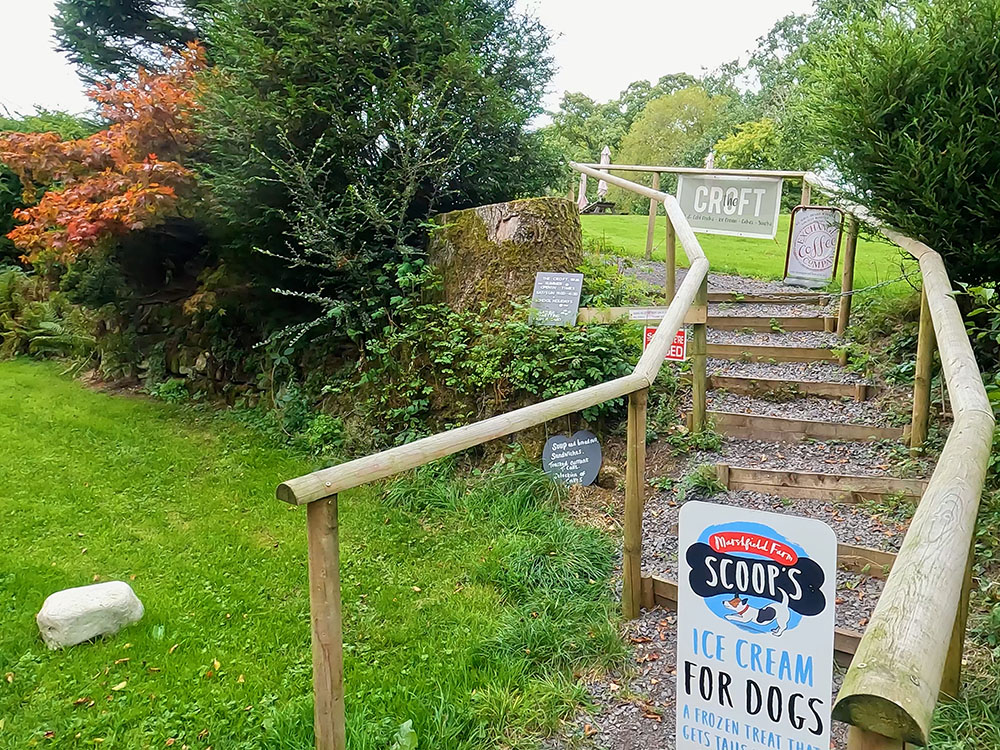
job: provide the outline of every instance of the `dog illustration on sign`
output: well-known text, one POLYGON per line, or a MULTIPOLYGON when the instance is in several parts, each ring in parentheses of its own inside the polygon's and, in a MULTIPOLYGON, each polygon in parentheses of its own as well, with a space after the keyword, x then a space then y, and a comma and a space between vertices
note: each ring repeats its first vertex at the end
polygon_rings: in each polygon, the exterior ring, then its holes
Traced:
POLYGON ((736 595, 724 602, 725 607, 734 611, 732 614, 726 615, 727 620, 744 623, 751 623, 762 627, 772 622, 776 626, 768 632, 779 637, 787 628, 790 617, 787 594, 782 588, 781 592, 782 600, 760 608, 751 607, 747 599, 736 595))

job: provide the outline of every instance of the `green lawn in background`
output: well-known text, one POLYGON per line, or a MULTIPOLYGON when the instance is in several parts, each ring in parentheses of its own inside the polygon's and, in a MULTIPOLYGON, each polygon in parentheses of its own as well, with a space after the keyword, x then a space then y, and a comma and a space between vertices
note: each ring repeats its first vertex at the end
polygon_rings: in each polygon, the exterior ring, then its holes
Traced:
MULTIPOLYGON (((274 500, 275 484, 319 466, 227 415, 130 396, 98 393, 60 375, 58 365, 17 360, 0 363, 0 639, 0 748, 152 748, 305 750, 312 747, 311 661, 304 510, 274 500), (113 637, 55 652, 41 644, 34 618, 46 596, 59 589, 115 579, 129 581, 146 607, 144 620, 113 637)), ((349 748, 386 750, 400 723, 412 718, 422 748, 482 749, 524 744, 529 731, 554 724, 580 697, 571 671, 622 654, 609 584, 614 556, 611 540, 567 521, 551 504, 552 483, 537 470, 508 484, 471 490, 432 473, 419 480, 343 493, 340 497, 349 748)))
MULTIPOLYGON (((774 240, 767 240, 698 233, 697 237, 709 260, 712 271, 768 279, 781 279, 783 275, 789 228, 789 215, 784 214, 779 217, 778 232, 774 240)), ((642 258, 645 252, 648 217, 637 215, 585 215, 581 217, 585 240, 592 239, 603 244, 606 252, 614 252, 619 248, 625 255, 642 258)), ((855 287, 862 287, 900 276, 901 251, 894 245, 861 238, 858 243, 855 279, 855 287)), ((657 221, 653 258, 664 260, 665 216, 659 215, 657 221)), ((687 259, 678 242, 678 264, 687 266, 687 259)), ((839 275, 835 283, 839 287, 839 275)))

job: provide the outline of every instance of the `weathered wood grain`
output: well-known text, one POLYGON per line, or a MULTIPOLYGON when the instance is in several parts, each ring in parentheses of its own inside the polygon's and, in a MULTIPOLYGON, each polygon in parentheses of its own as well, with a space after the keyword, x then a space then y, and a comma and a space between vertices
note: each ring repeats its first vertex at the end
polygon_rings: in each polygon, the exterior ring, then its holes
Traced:
POLYGON ((812 395, 833 398, 852 398, 857 401, 863 401, 873 396, 878 392, 877 388, 865 384, 835 383, 740 377, 714 374, 708 377, 709 389, 719 389, 741 394, 758 395, 771 393, 812 395))
POLYGON ((313 670, 315 746, 319 750, 346 750, 345 700, 343 666, 343 643, 339 559, 338 502, 335 496, 310 504, 307 509, 307 534, 313 670))
POLYGON ((790 419, 786 418, 718 411, 709 411, 708 416, 720 433, 733 437, 780 442, 799 442, 810 439, 827 440, 870 441, 899 439, 904 436, 903 428, 790 419))
POLYGON ((646 413, 648 390, 644 389, 629 395, 628 402, 626 479, 625 488, 623 564, 623 593, 622 602, 623 616, 627 619, 633 619, 639 616, 641 603, 641 576, 642 520, 644 501, 645 473, 646 413))

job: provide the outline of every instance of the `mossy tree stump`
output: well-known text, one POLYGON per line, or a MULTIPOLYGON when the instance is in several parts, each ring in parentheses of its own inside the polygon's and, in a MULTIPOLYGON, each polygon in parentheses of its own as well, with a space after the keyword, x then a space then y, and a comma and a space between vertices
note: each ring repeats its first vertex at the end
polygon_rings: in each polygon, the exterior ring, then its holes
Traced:
POLYGON ((545 197, 507 202, 441 214, 435 220, 439 226, 433 233, 429 250, 429 261, 443 276, 443 299, 455 310, 479 309, 484 303, 491 310, 509 307, 511 302, 531 295, 536 272, 575 272, 583 259, 581 223, 576 205, 565 198, 545 197))

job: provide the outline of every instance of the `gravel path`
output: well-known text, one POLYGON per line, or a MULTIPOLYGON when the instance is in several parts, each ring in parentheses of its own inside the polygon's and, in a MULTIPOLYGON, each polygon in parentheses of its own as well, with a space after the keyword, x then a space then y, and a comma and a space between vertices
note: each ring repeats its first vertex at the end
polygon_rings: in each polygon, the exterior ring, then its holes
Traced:
MULTIPOLYGON (((594 709, 579 714, 564 725, 558 737, 546 741, 542 747, 552 750, 675 750, 676 614, 656 607, 625 625, 623 638, 635 647, 626 672, 605 677, 589 682, 585 688, 594 704, 594 709)), ((832 725, 831 747, 840 750, 846 747, 846 725, 834 721, 832 725)), ((843 677, 843 669, 834 663, 834 681, 831 701, 835 698, 843 677)))
POLYGON ((874 443, 857 441, 786 443, 727 438, 718 452, 699 452, 692 455, 686 465, 686 470, 703 463, 725 463, 735 466, 764 469, 830 473, 867 476, 880 475, 908 478, 928 476, 932 467, 929 460, 911 458, 900 443, 874 443))
MULTIPOLYGON (((551 750, 586 748, 606 750, 675 750, 676 619, 673 613, 657 608, 624 625, 623 637, 634 649, 624 672, 592 678, 586 688, 595 705, 566 723, 559 735, 543 744, 551 750)), ((703 451, 676 458, 666 446, 650 444, 647 465, 677 481, 700 464, 726 463, 741 467, 854 475, 912 477, 928 476, 933 465, 926 459, 913 459, 899 443, 841 442, 786 443, 726 438, 718 452, 703 451)), ((729 489, 705 499, 718 504, 820 519, 833 528, 840 543, 896 552, 907 528, 906 505, 898 512, 873 515, 864 506, 811 499, 783 499, 755 492, 729 489)), ((708 407, 713 410, 842 423, 889 426, 893 415, 891 390, 865 402, 814 397, 768 399, 716 390, 709 393, 708 407)), ((678 549, 676 531, 680 506, 675 489, 656 493, 646 501, 643 517, 643 572, 676 579, 678 549)), ((862 383, 864 377, 831 363, 779 363, 709 360, 708 369, 712 374, 802 382, 862 383)), ((863 631, 885 583, 879 578, 837 570, 836 622, 839 626, 863 631)), ((835 334, 824 332, 764 332, 708 330, 709 342, 735 345, 832 348, 840 343, 835 334)), ((815 317, 832 313, 832 306, 740 302, 710 304, 710 315, 765 317, 815 317)), ((710 273, 709 291, 731 291, 751 295, 805 291, 776 282, 710 273)), ((664 264, 638 262, 626 272, 658 286, 662 283, 664 264)), ((846 747, 846 726, 834 721, 832 748, 846 747)), ((834 696, 844 671, 834 666, 834 696)), ((686 270, 678 269, 679 282, 686 270)))
POLYGON ((883 427, 891 426, 895 415, 882 404, 872 400, 859 402, 852 399, 832 399, 813 396, 808 396, 780 401, 719 390, 708 392, 707 400, 708 410, 745 414, 845 424, 860 424, 883 427))
MULTIPOLYGON (((813 291, 802 287, 787 285, 779 281, 771 281, 710 272, 708 279, 710 292, 728 291, 755 295, 790 292, 798 294, 813 291)), ((633 257, 625 260, 632 263, 631 267, 625 267, 625 273, 659 287, 663 286, 665 274, 665 264, 661 262, 636 261, 633 257)), ((677 268, 676 274, 677 284, 681 283, 687 272, 685 268, 677 268)))
POLYGON ((821 307, 816 305, 752 303, 748 302, 726 302, 724 303, 710 303, 708 307, 708 315, 713 316, 778 318, 789 317, 817 318, 834 314, 833 307, 821 307))
POLYGON ((818 362, 807 363, 785 362, 780 363, 758 362, 747 362, 736 360, 720 360, 709 358, 707 364, 708 373, 738 377, 786 380, 800 382, 846 383, 850 384, 871 382, 859 374, 852 372, 837 364, 818 362))
POLYGON ((749 346, 832 348, 842 343, 835 333, 816 331, 759 332, 747 331, 729 331, 709 328, 707 332, 708 343, 723 344, 735 344, 749 346))

